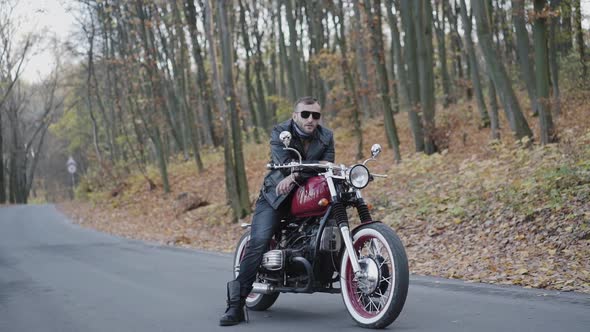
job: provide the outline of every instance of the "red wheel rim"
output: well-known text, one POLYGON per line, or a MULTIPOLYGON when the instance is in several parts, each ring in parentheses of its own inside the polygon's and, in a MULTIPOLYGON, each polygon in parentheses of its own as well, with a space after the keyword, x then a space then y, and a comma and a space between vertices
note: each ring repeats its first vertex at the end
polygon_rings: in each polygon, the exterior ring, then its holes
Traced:
MULTIPOLYGON (((379 306, 373 303, 369 296, 363 295, 358 286, 358 282, 356 279, 349 259, 346 264, 345 275, 347 295, 350 303, 355 311, 364 318, 369 319, 373 318, 380 314, 384 308, 384 307, 379 308, 379 306), (361 298, 366 298, 369 302, 363 303, 361 298), (372 310, 373 308, 377 310, 372 310)), ((381 245, 383 250, 384 246, 381 239, 370 234, 366 234, 355 240, 353 246, 358 255, 369 241, 378 241, 381 245)), ((385 299, 385 303, 391 295, 391 282, 385 294, 380 294, 380 296, 389 295, 385 299)), ((383 259, 380 268, 390 268, 386 263, 391 257, 387 259, 383 259)), ((392 277, 383 278, 380 276, 380 282, 378 286, 379 290, 381 290, 381 283, 392 277)), ((384 254, 380 250, 379 254, 384 254)), ((386 253, 389 257, 389 252, 386 253)))

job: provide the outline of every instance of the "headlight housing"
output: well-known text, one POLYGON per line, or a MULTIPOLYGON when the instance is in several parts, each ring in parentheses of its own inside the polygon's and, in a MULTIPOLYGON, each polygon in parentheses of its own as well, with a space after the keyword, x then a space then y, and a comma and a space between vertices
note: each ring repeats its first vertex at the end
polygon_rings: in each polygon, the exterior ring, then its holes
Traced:
POLYGON ((350 184, 354 187, 358 189, 362 189, 368 185, 370 177, 369 170, 364 165, 358 164, 350 169, 348 173, 348 180, 350 184))

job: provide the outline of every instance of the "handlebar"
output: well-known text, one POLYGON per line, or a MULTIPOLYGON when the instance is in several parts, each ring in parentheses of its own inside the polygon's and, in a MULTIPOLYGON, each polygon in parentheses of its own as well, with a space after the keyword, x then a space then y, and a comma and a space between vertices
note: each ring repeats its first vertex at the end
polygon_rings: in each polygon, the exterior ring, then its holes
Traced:
MULTIPOLYGON (((348 168, 343 165, 338 165, 331 163, 326 164, 320 163, 314 163, 306 164, 295 162, 284 164, 277 164, 267 163, 266 168, 270 170, 285 169, 289 168, 289 169, 297 167, 298 168, 316 168, 331 169, 335 170, 344 171, 348 168)), ((371 173, 371 176, 381 178, 387 178, 388 176, 383 174, 379 174, 371 173)))
POLYGON ((316 163, 306 164, 295 162, 290 162, 292 163, 282 164, 272 164, 270 163, 266 165, 266 168, 272 170, 290 168, 296 167, 303 168, 321 168, 328 169, 330 168, 340 170, 343 168, 334 164, 328 164, 316 163))

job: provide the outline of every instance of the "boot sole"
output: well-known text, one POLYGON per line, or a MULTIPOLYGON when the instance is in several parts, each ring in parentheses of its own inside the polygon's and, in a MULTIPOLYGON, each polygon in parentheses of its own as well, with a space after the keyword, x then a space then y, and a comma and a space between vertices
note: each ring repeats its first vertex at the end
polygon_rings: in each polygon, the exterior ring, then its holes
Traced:
POLYGON ((243 322, 243 320, 241 321, 220 321, 219 325, 222 326, 231 326, 236 325, 242 322, 243 322))

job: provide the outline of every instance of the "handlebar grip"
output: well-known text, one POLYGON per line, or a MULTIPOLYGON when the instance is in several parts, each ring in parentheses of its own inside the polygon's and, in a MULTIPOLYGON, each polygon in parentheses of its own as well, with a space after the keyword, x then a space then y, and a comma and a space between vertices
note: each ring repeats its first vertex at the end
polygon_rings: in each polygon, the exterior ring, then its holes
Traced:
POLYGON ((287 164, 274 164, 268 163, 266 166, 266 168, 270 170, 274 170, 283 168, 287 168, 292 167, 291 165, 287 164))

